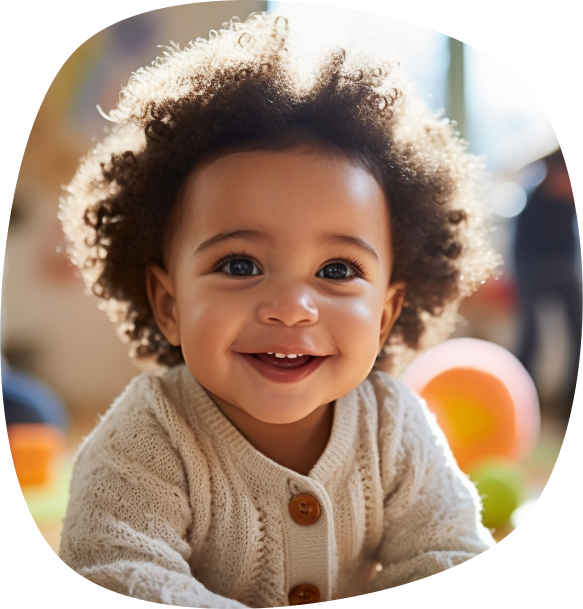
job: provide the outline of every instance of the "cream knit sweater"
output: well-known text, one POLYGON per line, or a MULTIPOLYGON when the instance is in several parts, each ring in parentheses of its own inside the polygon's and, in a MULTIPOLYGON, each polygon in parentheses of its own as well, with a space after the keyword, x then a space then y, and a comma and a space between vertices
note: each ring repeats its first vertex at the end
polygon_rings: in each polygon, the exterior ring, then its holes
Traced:
POLYGON ((494 544, 490 534, 480 524, 480 502, 474 487, 457 467, 443 436, 423 402, 402 384, 379 372, 372 372, 364 383, 336 402, 332 432, 326 449, 307 477, 275 463, 253 448, 220 411, 184 365, 169 369, 161 378, 147 373, 134 379, 82 445, 76 459, 61 544, 60 557, 81 575, 106 588, 140 599, 179 606, 224 608, 288 606, 288 593, 295 585, 308 583, 318 587, 322 601, 393 587, 440 572, 471 558, 494 544), (321 516, 316 523, 303 527, 292 519, 288 506, 292 496, 309 492, 321 506, 321 516), (383 568, 370 584, 377 560, 383 568))

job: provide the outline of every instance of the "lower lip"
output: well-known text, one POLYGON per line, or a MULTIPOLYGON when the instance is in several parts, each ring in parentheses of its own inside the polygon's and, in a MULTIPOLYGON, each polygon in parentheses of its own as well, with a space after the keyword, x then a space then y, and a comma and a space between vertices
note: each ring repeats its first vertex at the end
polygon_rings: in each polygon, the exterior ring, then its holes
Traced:
POLYGON ((304 379, 314 372, 328 357, 314 357, 301 367, 288 369, 280 368, 275 365, 266 363, 251 355, 246 353, 238 353, 249 365, 263 376, 269 380, 282 383, 293 383, 304 379))

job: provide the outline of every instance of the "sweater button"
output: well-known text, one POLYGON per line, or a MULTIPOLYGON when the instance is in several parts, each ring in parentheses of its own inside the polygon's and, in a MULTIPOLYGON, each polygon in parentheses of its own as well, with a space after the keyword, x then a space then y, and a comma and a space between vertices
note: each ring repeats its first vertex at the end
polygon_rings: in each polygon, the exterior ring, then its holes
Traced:
POLYGON ((317 522, 320 516, 321 512, 320 506, 317 500, 311 495, 306 493, 302 493, 294 496, 289 503, 289 512, 292 519, 299 525, 308 526, 317 522))
POLYGON ((320 602, 320 592, 318 588, 311 584, 301 584, 294 587, 289 593, 289 601, 291 606, 315 603, 320 602))

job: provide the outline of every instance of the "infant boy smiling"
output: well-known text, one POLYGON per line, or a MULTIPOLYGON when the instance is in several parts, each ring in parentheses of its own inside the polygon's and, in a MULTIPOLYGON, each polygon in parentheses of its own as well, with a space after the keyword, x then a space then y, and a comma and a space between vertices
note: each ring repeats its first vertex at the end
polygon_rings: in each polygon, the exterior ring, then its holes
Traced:
POLYGON ((394 377, 417 352, 448 335, 460 300, 491 272, 497 260, 485 241, 486 227, 476 193, 479 165, 446 122, 434 117, 415 99, 397 61, 352 48, 323 51, 307 73, 284 18, 255 13, 244 24, 234 19, 208 41, 201 39, 133 75, 110 118, 117 124, 83 161, 62 202, 61 213, 71 256, 140 361, 158 364, 161 370, 136 377, 82 444, 77 455, 60 551, 63 560, 86 578, 109 589, 144 600, 189 607, 265 607, 313 603, 385 589, 423 578, 464 562, 492 545, 492 538, 481 524, 478 493, 457 466, 444 438, 424 403, 394 377))

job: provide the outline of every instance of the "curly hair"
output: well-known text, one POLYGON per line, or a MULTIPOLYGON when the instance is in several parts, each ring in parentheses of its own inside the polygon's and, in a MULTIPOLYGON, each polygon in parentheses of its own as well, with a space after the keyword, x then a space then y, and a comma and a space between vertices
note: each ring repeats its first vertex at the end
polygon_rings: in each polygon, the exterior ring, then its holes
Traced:
POLYGON ((169 344, 156 325, 146 292, 145 268, 150 264, 163 264, 163 242, 171 211, 191 170, 203 160, 233 148, 278 149, 314 142, 363 164, 380 183, 388 200, 395 264, 392 278, 407 281, 406 303, 381 353, 391 371, 398 370, 417 352, 446 337, 455 325, 458 303, 488 277, 499 261, 488 243, 488 222, 480 198, 481 162, 469 153, 451 121, 432 115, 416 97, 397 57, 376 56, 357 47, 321 49, 311 62, 301 61, 303 51, 296 47, 286 19, 266 13, 254 13, 244 22, 234 18, 206 39, 199 38, 182 49, 172 45, 152 65, 134 72, 109 118, 115 123, 105 138, 82 161, 61 202, 59 215, 68 241, 68 254, 82 272, 88 290, 97 296, 137 359, 149 358, 166 367, 183 362, 181 350, 169 344))

